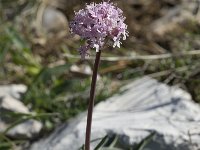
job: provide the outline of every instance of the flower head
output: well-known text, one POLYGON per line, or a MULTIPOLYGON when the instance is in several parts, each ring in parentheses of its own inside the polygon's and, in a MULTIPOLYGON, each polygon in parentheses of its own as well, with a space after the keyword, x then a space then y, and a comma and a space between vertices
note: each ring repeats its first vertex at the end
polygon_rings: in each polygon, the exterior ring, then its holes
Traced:
POLYGON ((98 4, 94 3, 88 5, 87 4, 85 9, 82 9, 77 12, 75 12, 75 16, 74 20, 70 23, 71 32, 75 34, 77 34, 83 39, 87 41, 85 45, 81 46, 79 49, 79 51, 83 59, 88 53, 89 52, 87 52, 89 48, 95 48, 97 52, 102 48, 105 43, 106 38, 111 39, 114 41, 113 47, 118 46, 119 48, 121 43, 120 40, 122 37, 124 41, 128 35, 127 29, 127 25, 124 23, 125 17, 122 16, 123 11, 112 3, 108 2, 103 2, 98 4))

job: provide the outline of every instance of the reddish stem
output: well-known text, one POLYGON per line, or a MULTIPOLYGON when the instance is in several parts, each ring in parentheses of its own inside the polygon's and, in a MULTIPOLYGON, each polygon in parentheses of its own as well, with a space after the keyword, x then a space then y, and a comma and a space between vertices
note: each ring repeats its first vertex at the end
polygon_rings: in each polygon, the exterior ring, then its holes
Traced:
POLYGON ((90 142, 91 130, 92 120, 93 110, 94 104, 95 92, 96 86, 97 74, 99 66, 100 61, 101 51, 100 51, 96 53, 96 55, 93 71, 92 80, 91 84, 90 97, 88 109, 87 120, 86 132, 85 145, 85 150, 90 150, 90 142))

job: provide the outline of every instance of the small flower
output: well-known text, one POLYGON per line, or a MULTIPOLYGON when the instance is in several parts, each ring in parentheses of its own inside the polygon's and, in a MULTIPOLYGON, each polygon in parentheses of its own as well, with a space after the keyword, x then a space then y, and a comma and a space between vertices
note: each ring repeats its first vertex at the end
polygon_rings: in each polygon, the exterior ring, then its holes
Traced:
POLYGON ((127 29, 127 25, 124 23, 125 17, 122 16, 123 11, 112 3, 108 2, 103 2, 98 4, 92 3, 88 5, 86 5, 86 9, 82 9, 77 12, 75 12, 75 16, 74 20, 70 23, 71 32, 75 34, 77 34, 83 39, 87 41, 87 45, 84 45, 79 48, 79 51, 83 59, 88 53, 87 51, 91 48, 95 48, 97 52, 103 47, 107 38, 112 39, 114 43, 112 47, 118 46, 116 47, 120 47, 121 41, 120 43, 121 37, 124 41, 128 35, 127 29))

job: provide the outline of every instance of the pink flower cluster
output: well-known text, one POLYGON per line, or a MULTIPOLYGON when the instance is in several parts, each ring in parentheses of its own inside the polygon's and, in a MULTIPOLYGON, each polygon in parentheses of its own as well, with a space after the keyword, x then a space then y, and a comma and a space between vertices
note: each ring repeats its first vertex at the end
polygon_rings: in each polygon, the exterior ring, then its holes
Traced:
POLYGON ((79 12, 75 12, 75 16, 74 20, 70 23, 71 32, 78 35, 87 42, 79 48, 79 51, 83 59, 87 54, 88 56, 88 49, 93 48, 95 48, 97 52, 102 48, 105 43, 106 39, 112 39, 114 42, 113 47, 118 46, 119 48, 121 43, 120 40, 122 37, 124 41, 128 35, 127 29, 127 25, 124 23, 125 17, 122 16, 123 11, 117 7, 112 3, 108 2, 103 2, 98 4, 92 3, 88 5, 86 5, 86 8, 78 11, 79 12))

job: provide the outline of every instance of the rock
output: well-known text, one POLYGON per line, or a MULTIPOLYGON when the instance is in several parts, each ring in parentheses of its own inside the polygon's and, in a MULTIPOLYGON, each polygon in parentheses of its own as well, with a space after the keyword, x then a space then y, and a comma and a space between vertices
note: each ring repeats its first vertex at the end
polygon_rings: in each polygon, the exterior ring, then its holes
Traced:
POLYGON ((5 86, 0 86, 0 112, 3 111, 17 112, 22 113, 27 113, 29 112, 28 108, 21 102, 22 101, 16 100, 20 98, 20 93, 24 93, 26 90, 27 89, 26 86, 22 85, 3 85, 5 86))
POLYGON ((15 127, 8 131, 7 136, 11 137, 15 139, 32 139, 38 136, 38 134, 41 130, 42 128, 42 124, 38 121, 31 119, 32 120, 28 120, 20 124, 15 126, 15 127))
POLYGON ((183 1, 182 4, 178 5, 169 11, 170 10, 166 10, 162 13, 165 14, 160 18, 154 21, 150 26, 150 31, 151 29, 153 33, 159 37, 165 37, 163 36, 167 33, 174 33, 174 32, 178 34, 183 32, 185 28, 192 28, 194 27, 194 23, 196 23, 200 22, 199 19, 199 17, 200 15, 194 13, 196 13, 197 6, 198 6, 196 1, 191 2, 189 1, 183 1))
POLYGON ((175 32, 178 33, 182 33, 183 29, 187 27, 188 24, 195 21, 196 20, 194 15, 191 12, 184 10, 179 6, 177 6, 177 7, 168 12, 166 15, 152 23, 151 28, 153 33, 158 36, 161 37, 162 37, 167 33, 171 33, 175 32))
POLYGON ((65 17, 63 13, 56 9, 52 7, 48 7, 44 10, 42 20, 42 25, 46 32, 49 33, 62 33, 60 32, 67 34, 65 33, 69 33, 68 21, 66 17, 65 17))
MULTIPOLYGON (((29 114, 31 113, 27 107, 19 100, 21 94, 25 92, 27 88, 25 85, 16 85, 12 84, 14 85, 1 85, 0 88, 0 132, 4 132, 8 127, 14 123, 12 117, 7 116, 7 113, 15 112, 16 113, 29 114)), ((42 128, 42 123, 39 122, 39 121, 31 119, 32 120, 29 119, 20 123, 9 130, 8 131, 6 134, 8 136, 14 139, 30 139, 34 138, 38 135, 42 128)))
POLYGON ((18 100, 17 100, 10 96, 4 96, 6 97, 2 97, 0 100, 0 111, 14 112, 23 113, 29 113, 29 111, 27 107, 21 102, 18 100))
MULTIPOLYGON (((200 107, 190 99, 192 98, 188 93, 177 87, 170 87, 167 85, 160 83, 155 80, 148 77, 139 79, 122 88, 120 92, 114 96, 100 103, 95 107, 92 128, 92 140, 99 138, 112 133, 118 134, 122 149, 128 146, 134 145, 139 142, 154 131, 156 134, 150 143, 146 146, 145 150, 153 150, 157 149, 168 150, 196 150, 200 148, 200 107)), ((84 113, 70 121, 57 129, 50 136, 35 143, 31 146, 30 150, 64 150, 68 149, 73 150, 77 150, 84 142, 85 137, 86 113, 84 113)), ((92 148, 94 148, 94 144, 92 144, 92 148)))
POLYGON ((90 66, 88 65, 82 64, 80 65, 73 65, 70 67, 70 71, 74 74, 80 76, 88 76, 92 75, 92 70, 90 66))
POLYGON ((12 84, 14 85, 1 85, 0 88, 0 97, 4 96, 8 96, 8 95, 13 97, 17 99, 21 98, 20 97, 20 93, 24 93, 27 89, 27 87, 25 85, 21 84, 15 85, 17 84, 12 84))
POLYGON ((0 133, 4 131, 5 130, 7 126, 6 125, 1 119, 0 117, 0 133))

